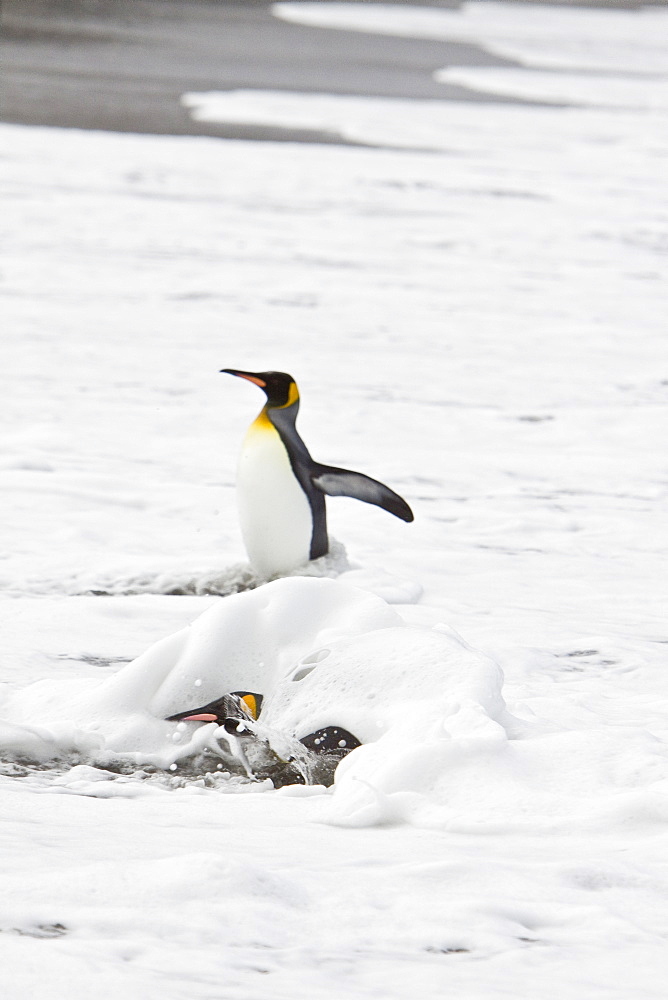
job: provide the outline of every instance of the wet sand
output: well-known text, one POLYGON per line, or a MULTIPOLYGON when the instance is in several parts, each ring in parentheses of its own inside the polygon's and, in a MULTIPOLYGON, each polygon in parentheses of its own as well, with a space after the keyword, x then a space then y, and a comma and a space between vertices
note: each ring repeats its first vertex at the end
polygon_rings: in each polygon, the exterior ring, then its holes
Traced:
MULTIPOLYGON (((302 26, 273 17, 270 3, 247 0, 220 2, 200 0, 3 0, 0 48, 4 81, 0 118, 6 122, 142 133, 204 135, 234 138, 329 142, 344 141, 333 133, 259 126, 194 121, 179 102, 183 92, 253 88, 424 99, 495 100, 464 88, 435 84, 432 72, 449 65, 513 65, 474 45, 375 35, 302 26)), ((457 7, 455 0, 433 6, 457 7)))

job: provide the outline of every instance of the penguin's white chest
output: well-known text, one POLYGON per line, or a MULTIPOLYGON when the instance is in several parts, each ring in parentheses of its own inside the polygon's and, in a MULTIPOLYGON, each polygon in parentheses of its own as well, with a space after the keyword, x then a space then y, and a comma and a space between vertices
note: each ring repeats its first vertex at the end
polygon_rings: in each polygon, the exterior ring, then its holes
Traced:
POLYGON ((309 502, 292 470, 287 451, 277 431, 269 421, 259 418, 249 429, 243 444, 238 466, 237 487, 238 508, 242 534, 251 564, 258 574, 268 577, 287 572, 309 561, 312 532, 312 515, 309 502))

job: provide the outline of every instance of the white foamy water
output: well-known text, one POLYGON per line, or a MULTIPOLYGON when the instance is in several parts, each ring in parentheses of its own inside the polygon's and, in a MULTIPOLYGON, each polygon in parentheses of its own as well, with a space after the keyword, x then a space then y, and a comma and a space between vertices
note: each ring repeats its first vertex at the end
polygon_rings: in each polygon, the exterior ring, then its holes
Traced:
MULTIPOLYGON (((188 100, 200 113, 328 128, 384 149, 133 136, 1 126, 5 254, 0 292, 8 351, 3 361, 0 689, 4 872, 0 916, 3 997, 63 999, 93 991, 99 998, 297 998, 443 997, 662 998, 665 978, 668 694, 665 611, 667 410, 665 117, 660 102, 629 100, 641 66, 661 75, 656 43, 663 11, 625 12, 484 5, 430 12, 475 41, 531 64, 531 70, 459 70, 477 90, 497 71, 532 100, 545 67, 563 67, 574 107, 556 108, 241 93, 188 100), (289 370, 302 390, 301 432, 316 459, 371 474, 406 496, 417 516, 412 526, 352 500, 329 500, 330 532, 346 546, 306 575, 263 584, 244 564, 233 484, 239 442, 263 401, 258 389, 217 374, 225 367, 289 370), (215 725, 164 721, 232 689, 263 690, 263 732, 294 738, 328 725, 343 725, 364 742, 338 768, 333 788, 245 781, 212 752, 212 774, 193 774, 188 762, 222 741, 215 725), (623 48, 625 100, 604 96, 599 70, 606 69, 623 48)), ((298 5, 301 17, 352 18, 361 31, 379 14, 377 5, 298 5)), ((423 9, 385 8, 385 29, 414 34, 423 9)))

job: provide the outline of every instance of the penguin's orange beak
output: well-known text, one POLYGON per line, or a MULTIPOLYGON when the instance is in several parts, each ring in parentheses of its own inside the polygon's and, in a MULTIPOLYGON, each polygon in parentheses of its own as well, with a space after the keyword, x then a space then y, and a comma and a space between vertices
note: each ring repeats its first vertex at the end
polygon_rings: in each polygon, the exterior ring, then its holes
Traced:
POLYGON ((220 721, 217 715, 212 713, 200 713, 191 715, 184 716, 178 721, 193 721, 214 722, 218 722, 220 721))
POLYGON ((222 369, 220 373, 227 373, 237 377, 243 378, 251 382, 264 389, 267 385, 266 381, 261 378, 257 375, 253 373, 229 369, 222 369))

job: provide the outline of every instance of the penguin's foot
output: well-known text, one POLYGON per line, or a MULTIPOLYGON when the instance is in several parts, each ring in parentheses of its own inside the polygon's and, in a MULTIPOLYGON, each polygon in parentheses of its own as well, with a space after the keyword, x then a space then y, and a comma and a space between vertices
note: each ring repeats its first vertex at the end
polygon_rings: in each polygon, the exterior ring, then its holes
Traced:
POLYGON ((349 571, 352 567, 348 560, 346 549, 344 544, 333 538, 329 537, 329 551, 324 555, 312 560, 297 568, 281 576, 298 577, 334 578, 349 571))

